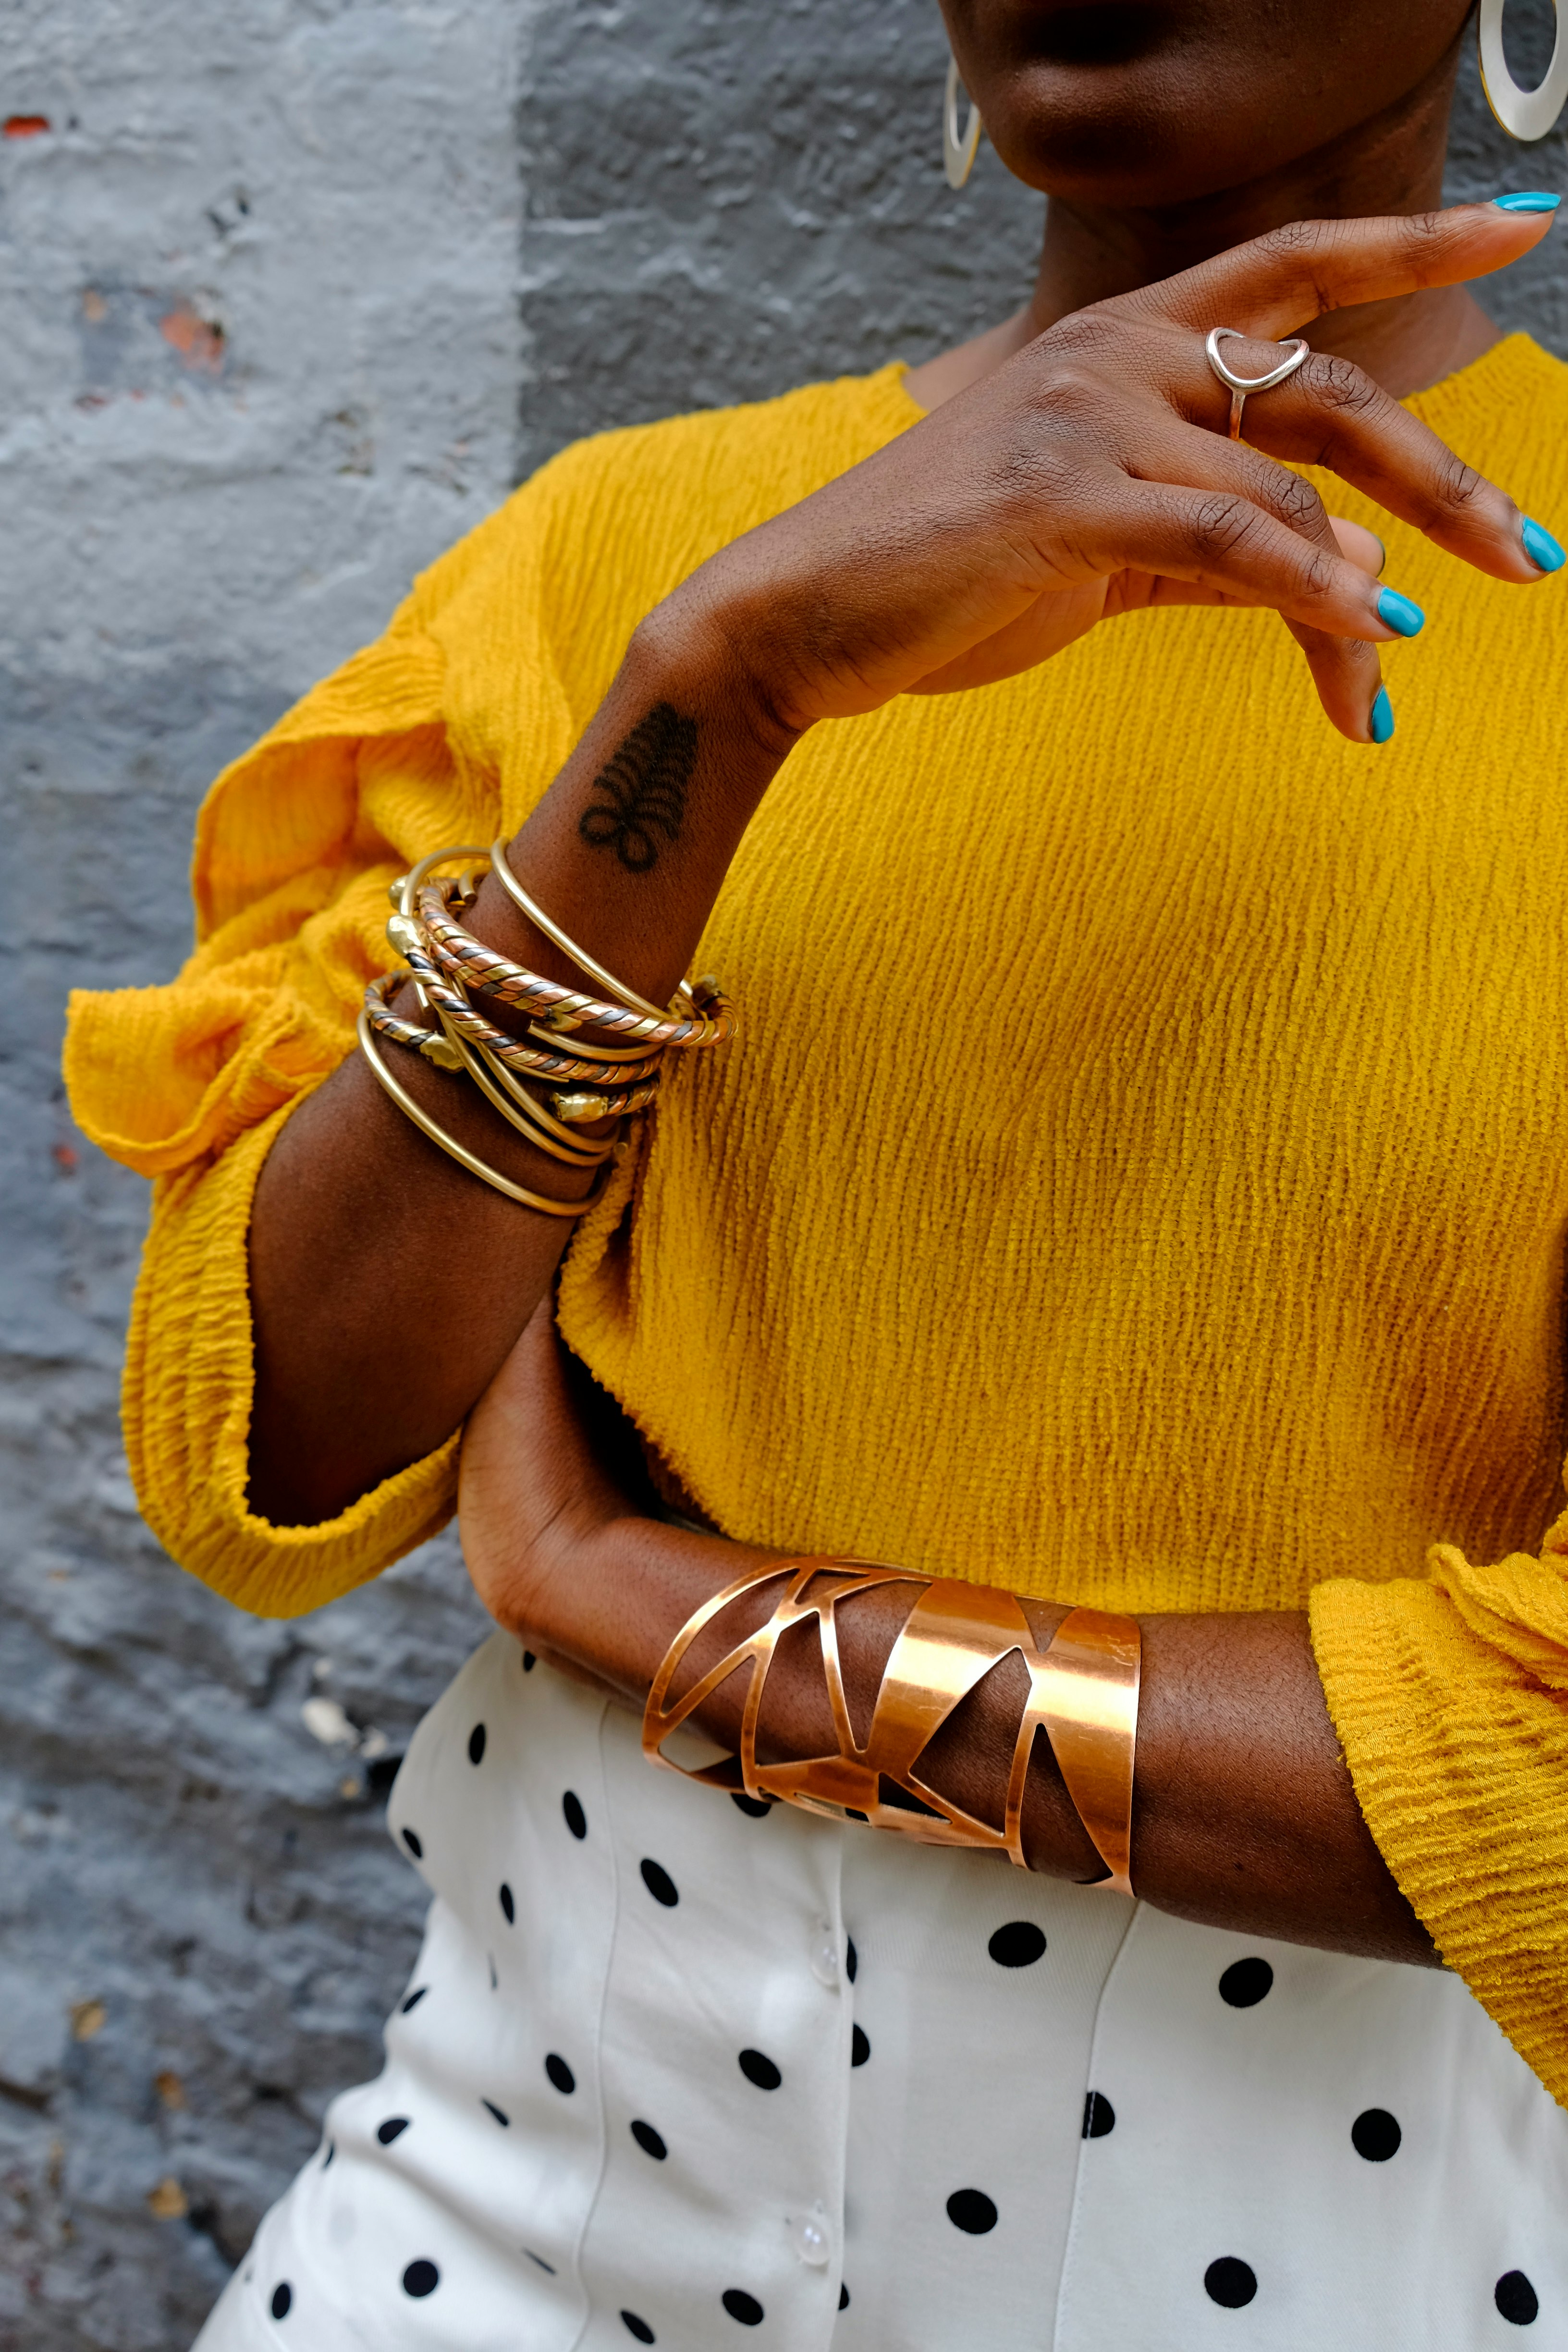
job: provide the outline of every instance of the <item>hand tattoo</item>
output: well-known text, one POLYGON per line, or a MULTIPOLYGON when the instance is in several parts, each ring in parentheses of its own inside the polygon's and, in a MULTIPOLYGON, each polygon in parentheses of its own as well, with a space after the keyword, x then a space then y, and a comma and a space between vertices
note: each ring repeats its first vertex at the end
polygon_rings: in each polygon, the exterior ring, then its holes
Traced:
POLYGON ((655 866, 658 853, 655 832, 671 843, 679 838, 684 815, 686 790, 696 763, 697 721, 681 717, 668 702, 660 702, 630 731, 594 782, 595 797, 579 820, 580 838, 594 847, 613 847, 623 867, 642 874, 655 866))

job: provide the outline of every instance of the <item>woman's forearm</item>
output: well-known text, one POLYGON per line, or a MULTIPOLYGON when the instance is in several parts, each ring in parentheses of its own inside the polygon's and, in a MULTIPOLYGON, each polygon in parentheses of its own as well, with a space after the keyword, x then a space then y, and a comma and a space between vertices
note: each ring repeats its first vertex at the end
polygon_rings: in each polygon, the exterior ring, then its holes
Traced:
MULTIPOLYGON (((1303 1613, 1145 1617, 1133 1830, 1133 1873, 1139 1894, 1160 1908, 1194 1921, 1375 1958, 1431 1963, 1431 1942, 1388 1873, 1363 1822, 1323 1700, 1303 1613)), ((584 1557, 551 1644, 640 1706, 669 1641, 701 1601, 763 1556, 637 1517, 610 1524, 584 1557)), ((1019 1660, 994 1672, 928 1749, 921 1773, 941 1794, 999 1827, 1026 1680, 1019 1660)), ((1024 1808, 1024 1846, 1032 1868, 1087 1883, 1104 1869, 1077 1818, 1046 1740, 1037 1738, 1024 1808)), ((759 1752, 783 1758, 831 1752, 836 1746, 820 1666, 804 1645, 790 1658, 782 1652, 769 1677, 759 1752)), ((868 1722, 885 1661, 910 1604, 909 1589, 893 1586, 839 1608, 840 1646, 852 1718, 868 1722)), ((703 1711, 701 1727, 729 1745, 737 1744, 745 1676, 737 1674, 703 1711)), ((716 1656, 772 1608, 778 1587, 767 1588, 747 1618, 728 1614, 710 1648, 716 1656)), ((1026 1601, 1040 1643, 1066 1611, 1026 1601)))
MULTIPOLYGON (((1195 1921, 1369 1957, 1431 1964, 1432 1944, 1392 1878, 1366 1828, 1328 1715, 1303 1613, 1142 1617, 1143 1668, 1133 1811, 1132 1872, 1138 1893, 1163 1909, 1195 1921)), ((668 1646, 703 1601, 776 1555, 642 1517, 626 1506, 623 1466, 605 1452, 606 1402, 558 1346, 547 1314, 540 1314, 470 1423, 463 1460, 462 1521, 466 1556, 486 1606, 527 1642, 639 1710, 668 1646)), ((999 1828, 1026 1678, 1016 1656, 995 1670, 950 1717, 921 1761, 921 1773, 942 1795, 999 1828)), ((781 1643, 768 1681, 758 1752, 766 1759, 832 1753, 836 1743, 816 1645, 795 1635, 781 1643)), ((1037 1738, 1023 1813, 1024 1849, 1033 1868, 1081 1882, 1104 1874, 1042 1737, 1037 1738)), ((868 1723, 883 1668, 913 1597, 910 1587, 884 1586, 839 1606, 839 1642, 852 1719, 868 1723)), ((731 1605, 691 1650, 691 1673, 706 1670, 771 1612, 777 1584, 731 1605)), ((700 1727, 728 1746, 737 1746, 745 1675, 734 1674, 702 1711, 700 1727)), ((1042 1646, 1070 1601, 1022 1603, 1042 1646)))
MULTIPOLYGON (((354 1055, 292 1116, 267 1160, 257 1192, 249 1244, 258 1381, 251 1437, 251 1506, 277 1524, 317 1523, 447 1439, 485 1389, 550 1284, 571 1225, 564 1220, 521 1209, 436 1150, 386 1097, 359 1056, 354 1055)), ((512 845, 513 868, 556 922, 635 990, 665 1003, 686 967, 749 816, 789 745, 768 723, 710 629, 670 619, 639 636, 585 737, 512 845), (658 799, 634 835, 618 820, 628 799, 658 783, 658 799)), ((398 1080, 449 1133, 512 1181, 558 1200, 583 1196, 589 1178, 544 1156, 496 1118, 466 1078, 439 1071, 400 1045, 385 1046, 398 1080)), ((500 953, 578 987, 583 977, 487 877, 467 927, 500 953)), ((493 1021, 521 1030, 520 1017, 485 1000, 493 1021)))

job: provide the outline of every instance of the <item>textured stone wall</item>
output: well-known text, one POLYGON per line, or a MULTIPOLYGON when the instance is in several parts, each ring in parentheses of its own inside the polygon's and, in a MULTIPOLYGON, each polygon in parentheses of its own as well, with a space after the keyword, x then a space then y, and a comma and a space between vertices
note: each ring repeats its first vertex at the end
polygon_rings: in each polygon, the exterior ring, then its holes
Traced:
MULTIPOLYGON (((183 871, 193 809, 209 775, 316 677, 377 629, 412 575, 543 456, 584 430, 929 352, 1013 308, 1026 288, 1038 211, 985 152, 961 198, 941 180, 936 117, 944 53, 932 0, 12 0, 0 23, 0 777, 6 1021, 0 1084, 0 2346, 32 2352, 181 2352, 266 2203, 310 2147, 331 2091, 375 2069, 377 2023, 403 1979, 418 1927, 417 1888, 383 1837, 384 1794, 410 1726, 481 1631, 451 1542, 433 1546, 363 1594, 289 1625, 244 1619, 171 1567, 139 1524, 117 1439, 114 1383, 144 1192, 72 1134, 55 1068, 64 989, 166 978, 189 938, 183 871)), ((1455 150, 1463 189, 1563 183, 1562 141, 1521 158, 1492 132, 1470 92, 1455 150)), ((1552 250, 1494 293, 1501 313, 1568 347, 1568 282, 1552 250)), ((1549 0, 1525 0, 1526 32, 1550 27, 1549 0)))

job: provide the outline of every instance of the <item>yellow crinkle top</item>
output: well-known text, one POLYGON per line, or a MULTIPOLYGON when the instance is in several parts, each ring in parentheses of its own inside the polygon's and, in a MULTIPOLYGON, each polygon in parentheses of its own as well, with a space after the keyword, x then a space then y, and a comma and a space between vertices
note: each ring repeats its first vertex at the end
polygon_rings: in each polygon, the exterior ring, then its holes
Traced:
MULTIPOLYGON (((1310 1610, 1326 1693, 1373 1834, 1438 1945, 1554 2092, 1568 2096, 1568 1538, 1543 1532, 1559 1507, 1568 1167, 1568 792, 1563 760, 1568 578, 1526 593, 1483 579, 1336 484, 1330 504, 1381 530, 1391 579, 1431 614, 1425 638, 1385 657, 1399 732, 1381 751, 1346 745, 1318 712, 1300 655, 1273 614, 1187 612, 1114 621, 1032 675, 816 728, 790 757, 747 834, 700 950, 742 1009, 742 1043, 681 1065, 637 1167, 578 1229, 560 1289, 563 1330, 714 1519, 736 1538, 801 1550, 845 1550, 1127 1611, 1310 1610)), ((385 883, 419 853, 517 827, 599 703, 637 620, 710 551, 905 430, 917 415, 897 370, 604 437, 566 451, 421 579, 384 639, 319 688, 213 786, 195 849, 198 950, 170 985, 74 999, 66 1068, 79 1122, 110 1153, 158 1181, 124 1383, 128 1449, 147 1518, 178 1559, 248 1609, 297 1612, 356 1585, 439 1526, 453 1506, 456 1440, 320 1528, 275 1528, 247 1511, 245 1460, 251 1374, 245 1234, 256 1171, 288 1111, 348 1053, 363 982, 387 965, 385 883)), ((1551 527, 1568 522, 1568 370, 1518 336, 1410 405, 1551 527)))

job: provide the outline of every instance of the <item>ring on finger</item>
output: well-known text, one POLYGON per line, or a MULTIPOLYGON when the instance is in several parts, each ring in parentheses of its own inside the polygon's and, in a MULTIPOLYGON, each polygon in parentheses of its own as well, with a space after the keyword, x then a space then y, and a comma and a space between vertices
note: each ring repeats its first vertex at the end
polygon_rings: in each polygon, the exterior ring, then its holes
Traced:
POLYGON ((1291 375, 1308 357, 1310 348, 1305 338, 1294 338, 1289 353, 1274 369, 1257 378, 1240 377, 1227 366, 1218 349, 1224 340, 1251 340, 1240 331, 1216 326, 1206 335, 1205 348, 1210 369, 1231 394, 1228 436, 1233 441, 1240 439, 1244 406, 1247 396, 1274 388, 1291 375))

